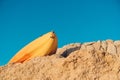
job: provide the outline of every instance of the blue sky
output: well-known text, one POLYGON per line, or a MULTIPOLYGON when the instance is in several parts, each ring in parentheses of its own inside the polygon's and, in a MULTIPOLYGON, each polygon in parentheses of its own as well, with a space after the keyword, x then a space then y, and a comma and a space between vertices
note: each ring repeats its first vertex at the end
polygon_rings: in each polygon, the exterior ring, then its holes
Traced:
POLYGON ((15 53, 28 43, 45 33, 50 32, 48 31, 54 30, 56 33, 58 37, 59 42, 58 44, 60 48, 64 45, 71 43, 78 42, 82 43, 83 42, 87 42, 101 40, 111 39, 116 40, 120 40, 120 35, 119 37, 120 31, 120 1, 118 0, 0 0, 0 65, 2 65, 6 64, 15 53))

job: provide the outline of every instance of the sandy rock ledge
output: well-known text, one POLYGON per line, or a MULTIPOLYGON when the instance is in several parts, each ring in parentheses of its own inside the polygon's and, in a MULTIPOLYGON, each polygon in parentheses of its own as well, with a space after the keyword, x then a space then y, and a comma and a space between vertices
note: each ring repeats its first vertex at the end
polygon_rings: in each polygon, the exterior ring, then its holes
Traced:
POLYGON ((107 40, 105 41, 89 42, 81 44, 80 43, 76 43, 70 44, 58 49, 56 53, 56 54, 49 56, 41 57, 37 57, 33 59, 23 63, 9 64, 0 67, 0 80, 120 80, 120 41, 107 40))

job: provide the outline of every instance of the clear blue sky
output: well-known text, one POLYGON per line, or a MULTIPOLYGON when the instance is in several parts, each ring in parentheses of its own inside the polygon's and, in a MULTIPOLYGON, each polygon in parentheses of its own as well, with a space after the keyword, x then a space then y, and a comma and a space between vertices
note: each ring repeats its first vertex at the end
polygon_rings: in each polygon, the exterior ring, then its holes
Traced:
POLYGON ((116 40, 120 40, 120 1, 118 0, 0 0, 0 65, 2 65, 6 64, 13 55, 24 46, 28 43, 41 35, 50 31, 53 30, 55 31, 58 37, 59 43, 59 47, 61 47, 66 44, 77 42, 87 42, 101 40, 111 39, 116 40))

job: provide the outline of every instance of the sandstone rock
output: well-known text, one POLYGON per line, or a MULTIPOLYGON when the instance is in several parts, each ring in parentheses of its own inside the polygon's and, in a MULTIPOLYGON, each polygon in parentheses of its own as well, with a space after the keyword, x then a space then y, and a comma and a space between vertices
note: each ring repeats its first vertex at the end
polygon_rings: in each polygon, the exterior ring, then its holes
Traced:
POLYGON ((93 45, 95 49, 96 50, 100 50, 101 44, 100 40, 99 42, 98 40, 97 42, 93 44, 93 45))
POLYGON ((67 45, 62 48, 59 48, 56 53, 56 54, 50 56, 38 57, 35 58, 31 60, 27 61, 23 63, 9 64, 0 67, 0 80, 120 80, 120 58, 119 56, 115 56, 115 54, 119 53, 120 49, 120 41, 116 41, 109 40, 105 41, 98 41, 93 43, 81 44, 77 44, 79 43, 67 45), (116 49, 117 47, 117 51, 116 53, 116 49), (102 50, 101 48, 102 46, 102 50))
POLYGON ((117 54, 119 54, 120 56, 120 41, 115 41, 114 44, 115 45, 117 50, 117 54))
POLYGON ((103 51, 107 51, 107 45, 106 41, 102 41, 102 48, 105 50, 103 51))
POLYGON ((107 43, 107 52, 115 55, 117 52, 115 45, 114 47, 114 42, 112 40, 108 40, 106 41, 107 43))

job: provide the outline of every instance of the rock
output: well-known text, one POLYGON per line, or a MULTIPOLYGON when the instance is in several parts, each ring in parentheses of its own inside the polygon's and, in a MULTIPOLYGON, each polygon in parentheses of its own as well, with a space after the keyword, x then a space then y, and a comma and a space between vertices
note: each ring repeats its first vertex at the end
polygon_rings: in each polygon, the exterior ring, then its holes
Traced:
POLYGON ((82 44, 75 43, 77 44, 70 44, 58 49, 56 53, 50 56, 38 57, 35 58, 30 60, 23 63, 9 64, 4 65, 6 66, 1 66, 0 69, 0 80, 120 80, 120 56, 115 56, 115 54, 119 54, 120 52, 120 41, 117 41, 108 40, 104 41, 90 42, 82 44))
POLYGON ((101 45, 101 41, 97 41, 97 42, 93 44, 93 45, 95 49, 96 50, 100 50, 101 45))
POLYGON ((106 41, 102 41, 102 47, 105 52, 107 49, 107 45, 106 41))
POLYGON ((119 54, 120 56, 120 41, 115 41, 114 44, 115 45, 117 50, 117 54, 119 54))
POLYGON ((112 40, 108 40, 106 41, 107 45, 107 52, 113 54, 114 56, 117 52, 115 45, 114 47, 114 42, 112 40))

